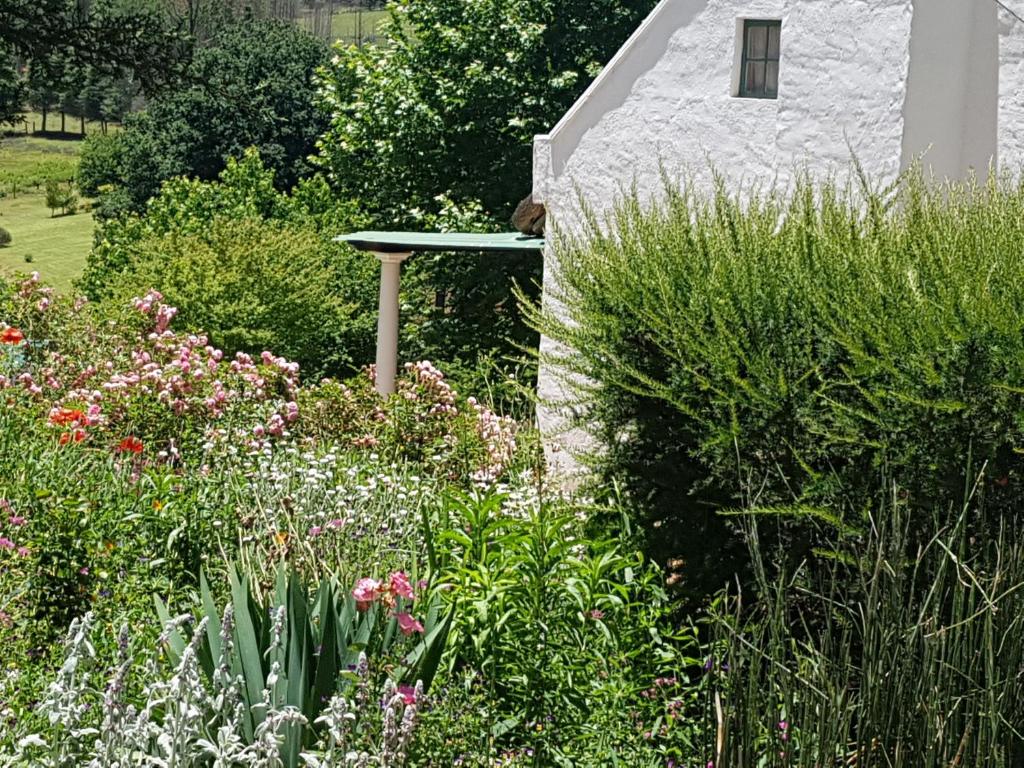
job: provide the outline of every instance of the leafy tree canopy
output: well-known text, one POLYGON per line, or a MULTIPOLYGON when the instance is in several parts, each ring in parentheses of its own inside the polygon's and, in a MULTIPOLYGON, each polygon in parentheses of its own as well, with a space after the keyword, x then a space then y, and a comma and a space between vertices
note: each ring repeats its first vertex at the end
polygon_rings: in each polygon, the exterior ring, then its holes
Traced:
POLYGON ((0 45, 10 48, 13 52, 42 66, 48 61, 68 59, 112 72, 125 68, 131 69, 146 91, 153 92, 176 79, 190 55, 191 40, 182 30, 168 25, 165 16, 146 4, 117 0, 98 0, 92 3, 81 0, 4 0, 0 5, 0 45))
POLYGON ((306 159, 314 149, 317 136, 326 128, 326 119, 316 106, 314 74, 327 59, 327 49, 320 41, 294 26, 277 22, 251 20, 221 31, 208 46, 197 51, 188 71, 186 86, 157 96, 143 112, 128 116, 119 144, 121 154, 117 163, 104 156, 105 168, 116 170, 116 175, 106 178, 89 167, 90 156, 83 157, 83 170, 96 186, 109 183, 117 188, 116 198, 121 209, 141 211, 149 198, 156 194, 162 181, 181 175, 206 180, 215 179, 231 157, 240 157, 248 147, 255 147, 266 166, 273 171, 278 188, 288 189, 311 171, 306 159))
POLYGON ((409 211, 438 209, 435 199, 440 194, 462 205, 476 199, 492 217, 504 220, 530 188, 532 137, 552 127, 653 7, 654 0, 455 0, 401 0, 393 6, 380 45, 356 49, 338 48, 326 75, 324 97, 334 121, 322 141, 320 160, 332 183, 350 197, 361 199, 391 223, 408 220, 409 211))
POLYGON ((13 66, 12 60, 4 46, 0 44, 0 125, 19 123, 26 94, 24 83, 13 66))

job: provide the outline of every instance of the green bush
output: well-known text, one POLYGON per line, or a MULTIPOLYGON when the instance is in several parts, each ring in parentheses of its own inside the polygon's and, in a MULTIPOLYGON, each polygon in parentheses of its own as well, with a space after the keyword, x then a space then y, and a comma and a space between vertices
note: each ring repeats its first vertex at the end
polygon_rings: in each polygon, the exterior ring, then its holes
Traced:
POLYGON ((598 460, 606 473, 624 477, 657 530, 661 555, 680 555, 682 583, 715 588, 742 548, 714 512, 725 507, 756 505, 781 517, 823 514, 858 526, 883 492, 882 473, 924 509, 959 508, 966 485, 964 467, 986 465, 984 491, 993 509, 1015 509, 1024 468, 1019 450, 1024 438, 1024 252, 1024 184, 932 186, 912 175, 887 196, 800 183, 789 195, 701 196, 690 189, 671 190, 661 207, 645 208, 634 198, 619 205, 605 234, 596 221, 582 239, 561 244, 558 295, 567 308, 564 318, 533 311, 534 324, 575 351, 551 362, 580 377, 584 421, 593 426, 607 451, 598 460))
POLYGON ((150 99, 144 111, 128 115, 120 139, 105 144, 102 152, 115 157, 99 159, 98 152, 88 152, 89 162, 101 161, 105 183, 113 183, 119 191, 118 205, 137 212, 143 211, 149 198, 158 194, 161 182, 179 176, 212 180, 223 170, 229 158, 240 157, 248 147, 255 147, 268 166, 274 169, 281 188, 289 188, 312 172, 307 159, 314 150, 317 137, 327 126, 327 116, 316 105, 316 71, 327 59, 327 47, 319 40, 293 25, 281 22, 250 19, 225 28, 196 52, 186 72, 187 87, 164 90, 150 99), (113 179, 105 174, 114 170, 113 179))
POLYGON ((62 183, 54 179, 49 179, 45 185, 45 204, 51 211, 51 218, 55 213, 59 208, 63 216, 75 212, 77 206, 78 198, 74 188, 73 182, 62 183))
POLYGON ((119 177, 123 138, 119 131, 107 134, 95 133, 90 135, 82 144, 77 179, 80 188, 83 194, 90 197, 99 195, 102 187, 116 183, 119 177))
POLYGON ((0 226, 0 248, 8 245, 12 242, 12 238, 10 232, 6 229, 0 226))
POLYGON ((375 265, 372 260, 343 246, 332 244, 310 229, 256 220, 220 220, 214 221, 205 234, 170 233, 136 242, 132 262, 110 287, 119 304, 156 287, 179 312, 177 324, 185 329, 206 331, 212 343, 231 355, 238 351, 258 354, 264 350, 275 350, 311 373, 338 372, 372 360, 375 265))
MULTIPOLYGON (((493 747, 504 747, 506 757, 532 758, 511 765, 594 766, 598 765, 663 766, 667 759, 688 756, 687 746, 696 735, 687 717, 668 717, 659 699, 645 692, 657 687, 672 687, 677 716, 694 706, 693 692, 681 670, 698 664, 684 654, 697 648, 692 632, 670 620, 670 608, 656 568, 622 541, 585 538, 571 505, 528 494, 475 496, 453 493, 444 498, 429 526, 433 541, 427 547, 444 594, 457 608, 451 634, 451 665, 465 673, 475 673, 491 704, 493 747)), ((435 764, 449 764, 458 754, 434 754, 435 764)), ((424 748, 430 748, 430 731, 427 727, 424 748)))

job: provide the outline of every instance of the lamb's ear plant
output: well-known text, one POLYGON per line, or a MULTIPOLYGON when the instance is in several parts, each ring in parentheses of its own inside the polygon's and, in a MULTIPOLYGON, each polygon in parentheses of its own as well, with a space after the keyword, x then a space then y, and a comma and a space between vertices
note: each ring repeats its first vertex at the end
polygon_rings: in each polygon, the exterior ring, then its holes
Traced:
MULTIPOLYGON (((399 609, 408 609, 401 597, 391 607, 379 601, 361 607, 351 593, 340 588, 332 579, 324 579, 312 593, 283 563, 279 567, 274 588, 264 600, 257 597, 247 578, 232 567, 229 576, 234 623, 230 649, 230 675, 241 679, 242 734, 248 743, 255 739, 269 707, 300 712, 304 722, 292 722, 283 728, 282 759, 289 768, 299 767, 301 752, 322 738, 324 725, 317 725, 332 697, 356 681, 358 667, 367 656, 381 661, 400 650, 403 637, 397 617, 399 609)), ((438 601, 430 601, 424 612, 422 636, 396 665, 397 682, 428 689, 437 671, 451 625, 452 611, 445 612, 438 601)), ((197 644, 197 659, 206 678, 213 681, 224 649, 218 608, 205 574, 201 574, 200 597, 205 624, 204 635, 197 644)), ((177 664, 190 641, 181 628, 167 632, 167 654, 177 664)), ((165 625, 171 618, 167 606, 157 597, 156 608, 165 625)))

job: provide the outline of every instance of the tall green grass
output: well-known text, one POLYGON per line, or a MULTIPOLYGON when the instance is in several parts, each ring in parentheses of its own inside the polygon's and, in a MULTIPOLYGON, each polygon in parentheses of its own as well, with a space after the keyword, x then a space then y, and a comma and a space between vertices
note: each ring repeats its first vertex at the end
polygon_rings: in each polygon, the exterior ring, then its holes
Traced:
POLYGON ((764 552, 752 525, 750 543, 757 576, 754 592, 722 602, 713 625, 727 661, 716 669, 718 692, 707 708, 708 731, 718 735, 711 757, 718 768, 859 766, 1011 767, 1024 764, 1024 541, 1019 521, 989 519, 982 510, 965 508, 958 517, 935 513, 929 533, 916 528, 904 502, 894 495, 861 539, 835 538, 829 559, 811 560, 770 577, 771 553, 764 552))
MULTIPOLYGON (((592 218, 585 232, 556 246, 559 263, 554 295, 566 308, 563 314, 533 309, 534 326, 571 350, 546 362, 576 377, 583 421, 603 442, 598 468, 620 478, 658 529, 656 541, 662 555, 685 559, 682 583, 696 588, 716 587, 745 555, 732 532, 714 513, 725 507, 755 504, 787 517, 827 514, 856 529, 883 500, 886 478, 906 489, 909 507, 927 519, 932 508, 961 508, 967 452, 989 467, 980 492, 991 510, 1019 508, 1024 424, 1024 185, 1008 178, 942 186, 912 174, 884 192, 800 182, 786 193, 699 193, 689 186, 669 187, 661 205, 643 206, 634 195, 620 202, 608 222, 592 218)), ((798 554, 814 542, 791 539, 798 554)))

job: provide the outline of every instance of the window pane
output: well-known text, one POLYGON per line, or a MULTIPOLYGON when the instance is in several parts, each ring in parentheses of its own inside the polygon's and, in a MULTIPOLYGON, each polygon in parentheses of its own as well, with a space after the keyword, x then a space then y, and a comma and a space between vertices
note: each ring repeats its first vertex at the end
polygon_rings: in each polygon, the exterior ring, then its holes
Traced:
POLYGON ((748 43, 747 54, 748 58, 765 58, 767 50, 767 46, 768 28, 762 25, 747 27, 748 43))
POLYGON ((767 57, 770 59, 780 59, 780 37, 781 25, 774 24, 768 28, 767 57))
POLYGON ((764 88, 764 62, 748 62, 746 66, 746 79, 745 84, 747 93, 754 95, 762 95, 764 88))
POLYGON ((777 61, 769 61, 766 66, 765 85, 765 89, 766 95, 776 96, 778 92, 778 81, 779 65, 777 61))

